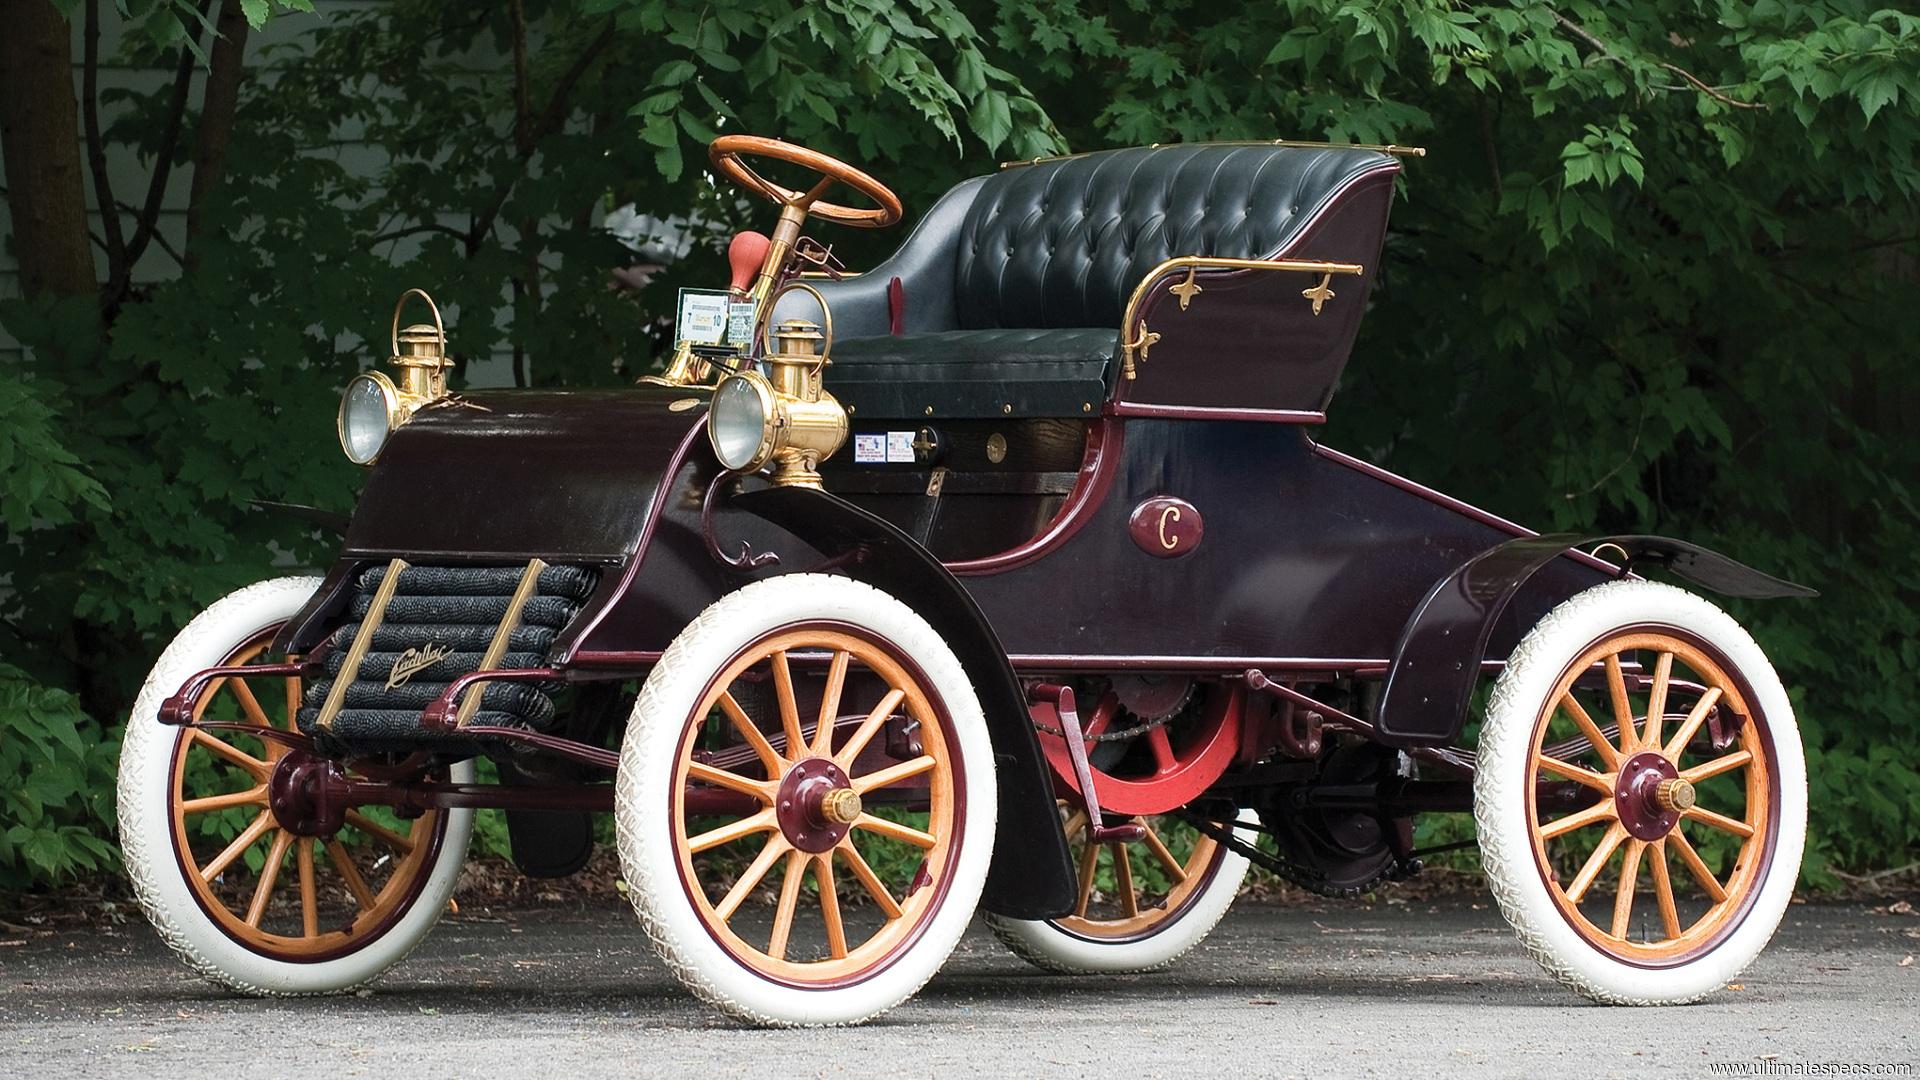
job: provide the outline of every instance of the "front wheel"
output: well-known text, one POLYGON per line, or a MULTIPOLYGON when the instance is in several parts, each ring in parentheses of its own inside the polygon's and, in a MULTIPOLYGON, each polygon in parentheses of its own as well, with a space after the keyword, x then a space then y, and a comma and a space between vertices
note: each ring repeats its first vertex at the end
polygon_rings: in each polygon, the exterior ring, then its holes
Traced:
POLYGON ((699 997, 737 1018, 774 1027, 860 1023, 908 998, 934 974, 960 938, 980 897, 993 847, 997 795, 991 747, 977 696, 952 651, 926 622, 893 597, 846 578, 801 573, 751 584, 715 602, 674 640, 643 687, 624 737, 617 784, 616 833, 630 898, 668 968, 699 997))
MULTIPOLYGON (((472 826, 472 810, 430 811, 407 821, 374 807, 346 811, 343 824, 328 830, 278 820, 268 789, 302 755, 251 729, 292 730, 304 691, 298 678, 279 675, 222 679, 210 686, 192 719, 224 725, 214 729, 165 726, 157 719, 161 702, 196 671, 215 666, 246 665, 262 659, 277 628, 299 611, 320 582, 314 578, 280 578, 251 586, 217 601, 179 633, 150 673, 131 714, 119 766, 118 813, 123 857, 141 906, 164 940, 191 966, 214 983, 255 996, 341 993, 368 982, 396 963, 424 938, 446 908, 462 868, 472 826)), ((449 772, 455 782, 472 780, 472 763, 460 763, 449 772)))
POLYGON ((1798 876, 1807 810, 1804 758, 1792 709, 1781 683, 1756 643, 1729 616, 1700 597, 1661 583, 1618 580, 1581 592, 1550 612, 1516 648, 1495 688, 1480 739, 1475 785, 1475 813, 1483 861, 1496 900, 1528 951, 1557 979, 1592 999, 1611 1004, 1668 1004, 1695 1000, 1724 985, 1756 957, 1778 927, 1798 876))

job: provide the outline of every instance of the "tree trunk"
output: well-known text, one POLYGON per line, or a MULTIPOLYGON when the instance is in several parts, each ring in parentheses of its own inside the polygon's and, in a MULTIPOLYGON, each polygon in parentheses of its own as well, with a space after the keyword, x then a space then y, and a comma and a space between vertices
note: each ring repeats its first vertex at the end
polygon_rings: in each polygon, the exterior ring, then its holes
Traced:
POLYGON ((195 259, 195 239, 202 234, 206 200, 217 187, 224 172, 226 155, 234 127, 239 90, 245 68, 243 63, 249 28, 238 0, 224 0, 217 24, 218 37, 212 48, 196 138, 187 222, 186 259, 191 266, 195 259))
POLYGON ((88 221, 69 26, 49 0, 0 0, 0 96, 0 144, 7 176, 7 198, 12 221, 14 255, 18 261, 26 297, 91 295, 97 292, 88 221))

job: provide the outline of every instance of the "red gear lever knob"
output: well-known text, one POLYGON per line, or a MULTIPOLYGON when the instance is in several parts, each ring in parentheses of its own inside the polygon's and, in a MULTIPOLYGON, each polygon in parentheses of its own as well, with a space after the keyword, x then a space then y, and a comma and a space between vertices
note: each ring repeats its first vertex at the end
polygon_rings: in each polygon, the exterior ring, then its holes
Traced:
POLYGON ((765 234, 751 230, 738 233, 730 242, 727 255, 731 270, 730 290, 737 294, 745 294, 764 263, 772 242, 765 234))

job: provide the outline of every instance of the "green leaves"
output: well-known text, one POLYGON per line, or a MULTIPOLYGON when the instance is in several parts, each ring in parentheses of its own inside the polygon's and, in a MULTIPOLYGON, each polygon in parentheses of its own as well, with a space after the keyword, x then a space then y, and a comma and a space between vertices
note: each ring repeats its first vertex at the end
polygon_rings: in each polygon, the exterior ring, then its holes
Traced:
POLYGON ((42 686, 18 668, 0 664, 0 887, 21 888, 35 882, 51 883, 115 867, 118 854, 105 838, 112 830, 112 793, 117 741, 104 742, 100 729, 84 715, 73 695, 42 686))

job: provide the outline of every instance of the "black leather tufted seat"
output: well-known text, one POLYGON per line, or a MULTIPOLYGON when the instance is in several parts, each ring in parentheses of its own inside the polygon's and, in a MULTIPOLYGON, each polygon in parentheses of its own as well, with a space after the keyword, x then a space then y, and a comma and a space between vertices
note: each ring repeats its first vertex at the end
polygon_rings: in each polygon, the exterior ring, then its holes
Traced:
MULTIPOLYGON (((1169 258, 1184 255, 1263 259, 1280 256, 1351 184, 1392 164, 1387 155, 1363 149, 1197 144, 1107 151, 1014 167, 961 183, 941 198, 896 254, 864 276, 819 284, 833 311, 837 334, 826 384, 859 418, 1083 415, 1100 409, 1116 375, 1120 323, 1131 292, 1151 270, 1169 258), (886 293, 896 278, 904 301, 896 313, 886 293), (889 332, 897 313, 904 333, 889 332)), ((811 298, 789 296, 777 317, 803 313, 811 298)))

